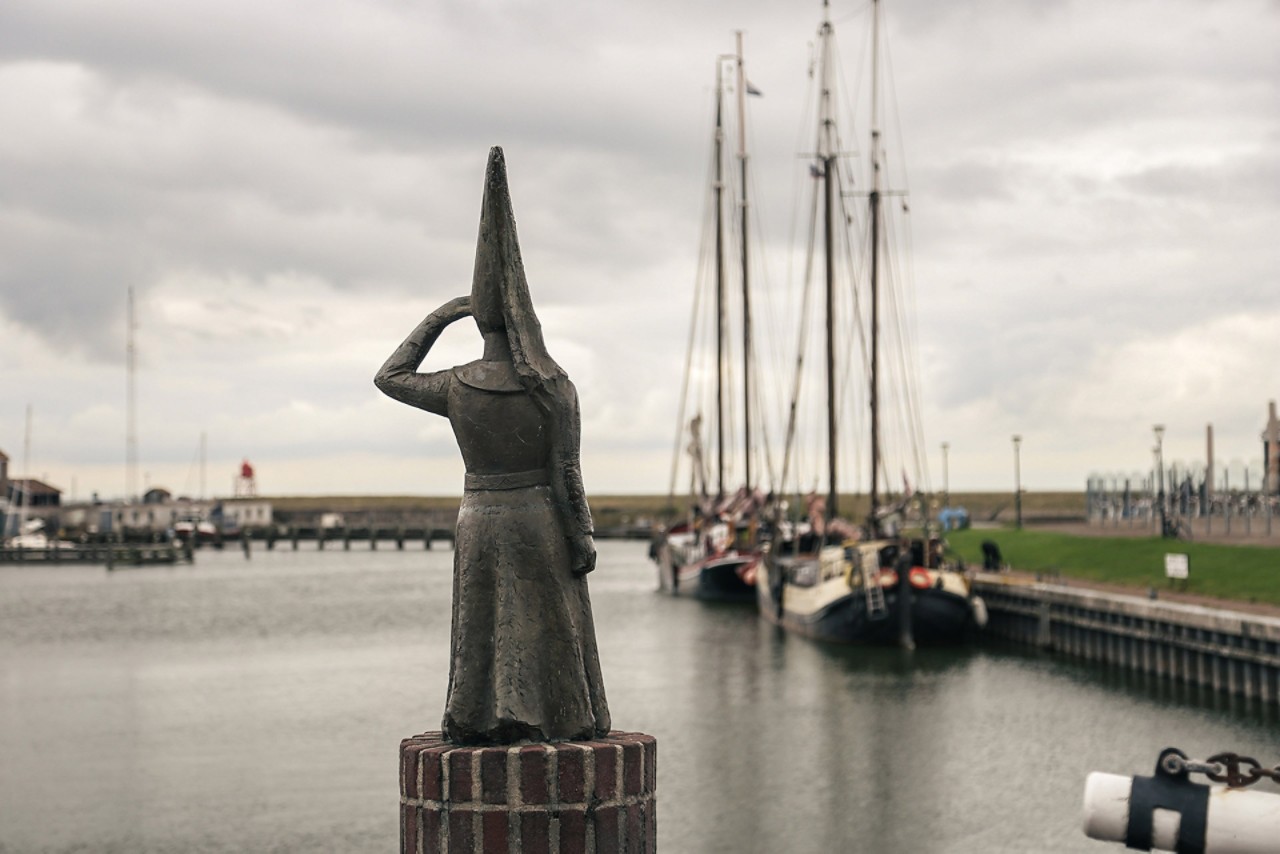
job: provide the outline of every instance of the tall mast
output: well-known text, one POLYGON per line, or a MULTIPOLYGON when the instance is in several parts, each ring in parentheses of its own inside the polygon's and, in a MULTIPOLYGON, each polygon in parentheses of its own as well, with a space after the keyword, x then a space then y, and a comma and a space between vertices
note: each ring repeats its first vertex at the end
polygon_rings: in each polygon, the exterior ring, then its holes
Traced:
POLYGON ((207 449, 207 433, 202 431, 200 441, 200 487, 199 498, 202 502, 206 496, 207 449))
POLYGON ((723 227, 723 103, 722 62, 718 57, 716 76, 715 170, 714 196, 715 220, 716 312, 716 425, 717 447, 717 498, 723 497, 725 493, 724 474, 724 406, 723 395, 725 336, 725 277, 723 227))
POLYGON ((834 296, 835 282, 833 240, 834 174, 836 166, 829 70, 831 26, 828 11, 828 1, 824 0, 824 17, 821 29, 821 97, 820 108, 821 132, 818 151, 822 162, 822 178, 824 186, 824 247, 825 281, 827 421, 829 494, 826 514, 828 519, 838 516, 838 494, 837 471, 838 448, 836 408, 836 368, 834 326, 835 300, 834 296))
POLYGON ((136 499, 138 455, 136 425, 136 365, 134 292, 131 286, 128 290, 127 311, 127 412, 126 459, 126 501, 132 501, 136 499))
POLYGON ((749 493, 752 487, 751 394, 751 344, 752 336, 749 284, 748 247, 748 162, 745 133, 745 103, 746 87, 743 57, 743 33, 737 30, 736 35, 737 102, 738 106, 738 152, 741 186, 740 236, 743 328, 742 332, 744 445, 745 473, 745 485, 749 493))
POLYGON ((32 407, 28 403, 26 410, 23 462, 23 478, 21 492, 21 503, 19 513, 18 535, 26 534, 25 529, 30 502, 31 484, 30 453, 32 417, 32 407))
POLYGON ((871 224, 870 294, 871 306, 870 336, 871 362, 869 397, 871 426, 869 520, 874 533, 878 527, 876 517, 879 506, 878 479, 880 464, 879 415, 878 395, 879 387, 879 310, 878 277, 880 200, 880 171, 879 154, 880 134, 878 122, 878 74, 879 0, 872 1, 871 128, 871 174, 872 185, 869 197, 871 224))

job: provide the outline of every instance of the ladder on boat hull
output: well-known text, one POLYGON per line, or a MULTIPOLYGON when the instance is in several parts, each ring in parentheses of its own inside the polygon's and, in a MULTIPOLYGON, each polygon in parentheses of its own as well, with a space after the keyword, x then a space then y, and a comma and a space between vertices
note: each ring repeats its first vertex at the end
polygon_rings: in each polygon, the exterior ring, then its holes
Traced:
POLYGON ((880 573, 877 567, 870 566, 864 561, 861 569, 867 606, 867 615, 870 620, 877 620, 884 619, 887 615, 887 608, 882 588, 880 584, 880 573))

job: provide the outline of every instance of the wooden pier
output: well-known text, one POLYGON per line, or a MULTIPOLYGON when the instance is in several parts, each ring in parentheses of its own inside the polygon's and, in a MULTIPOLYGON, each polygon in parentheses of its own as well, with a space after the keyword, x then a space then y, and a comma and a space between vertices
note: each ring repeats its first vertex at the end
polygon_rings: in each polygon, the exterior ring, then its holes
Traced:
POLYGON ((451 527, 431 527, 385 526, 354 527, 276 526, 242 532, 241 540, 261 541, 269 551, 279 547, 289 547, 296 551, 302 542, 317 550, 332 548, 351 550, 353 542, 370 550, 376 550, 380 543, 392 543, 399 550, 416 543, 425 549, 431 549, 434 543, 446 543, 452 545, 456 531, 451 527))
POLYGON ((1148 674, 1280 707, 1280 619, 1219 609, 1052 584, 1020 582, 997 574, 980 574, 973 588, 985 601, 990 617, 986 633, 1076 658, 1148 674))
POLYGON ((0 564, 25 564, 43 566, 85 564, 101 564, 109 568, 154 565, 174 565, 180 563, 192 563, 195 558, 191 549, 175 543, 100 543, 53 546, 42 548, 0 548, 0 564))

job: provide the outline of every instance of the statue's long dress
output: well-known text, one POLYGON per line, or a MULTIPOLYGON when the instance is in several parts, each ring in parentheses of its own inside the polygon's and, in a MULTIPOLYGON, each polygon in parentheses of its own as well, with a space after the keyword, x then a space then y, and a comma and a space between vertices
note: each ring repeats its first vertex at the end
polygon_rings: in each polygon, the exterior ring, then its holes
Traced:
POLYGON ((572 573, 564 519, 557 511, 549 478, 562 474, 551 470, 551 437, 545 417, 529 393, 486 378, 492 376, 481 362, 446 371, 415 375, 412 404, 449 417, 468 472, 458 520, 454 561, 453 624, 449 685, 443 729, 454 742, 469 743, 587 739, 608 731, 609 722, 585 577, 572 573))

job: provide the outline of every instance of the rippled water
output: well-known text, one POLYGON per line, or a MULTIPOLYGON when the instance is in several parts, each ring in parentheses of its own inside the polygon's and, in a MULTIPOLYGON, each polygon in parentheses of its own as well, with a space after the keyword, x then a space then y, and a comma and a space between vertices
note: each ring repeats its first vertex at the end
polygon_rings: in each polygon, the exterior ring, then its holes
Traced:
MULTIPOLYGON (((400 737, 438 726, 446 683, 451 552, 397 551, 385 542, 380 551, 301 551, 201 553, 194 567, 130 569, 108 574, 102 568, 0 568, 0 852, 395 851, 398 844, 397 756, 400 737)), ((1123 850, 1086 840, 1078 826, 1084 778, 1090 770, 1150 774, 1159 749, 1173 744, 1199 757, 1228 748, 1280 762, 1276 714, 1160 683, 1101 671, 1005 647, 918 652, 832 648, 780 633, 742 607, 714 607, 657 595, 643 543, 604 542, 591 588, 614 726, 653 733, 659 742, 659 844, 663 852, 1081 852, 1123 850)))

